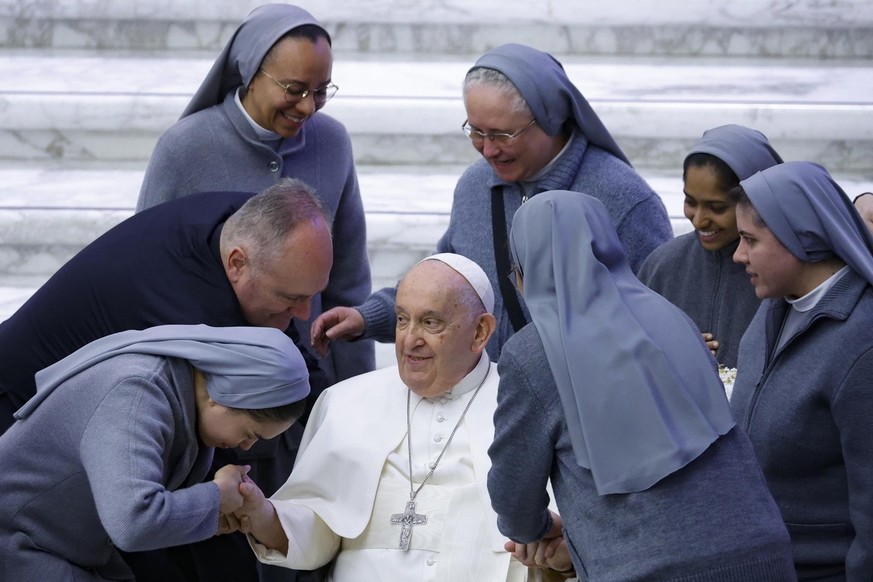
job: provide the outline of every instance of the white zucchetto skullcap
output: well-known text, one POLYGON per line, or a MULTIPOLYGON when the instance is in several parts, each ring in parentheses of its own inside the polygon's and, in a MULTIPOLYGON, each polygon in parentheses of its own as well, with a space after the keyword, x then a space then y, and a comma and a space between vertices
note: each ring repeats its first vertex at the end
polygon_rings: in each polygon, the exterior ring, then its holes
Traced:
POLYGON ((419 264, 428 260, 437 260, 449 266, 465 278, 480 298, 485 308, 488 313, 493 313, 494 305, 494 291, 486 273, 477 263, 461 255, 452 253, 439 253, 427 257, 418 263, 419 264))

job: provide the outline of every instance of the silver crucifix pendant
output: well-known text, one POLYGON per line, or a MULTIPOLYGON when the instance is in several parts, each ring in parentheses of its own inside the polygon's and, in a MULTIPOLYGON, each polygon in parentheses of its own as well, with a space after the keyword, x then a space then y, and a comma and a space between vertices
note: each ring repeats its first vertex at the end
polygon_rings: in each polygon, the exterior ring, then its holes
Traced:
POLYGON ((397 549, 404 551, 408 551, 412 532, 413 525, 423 525, 427 523, 427 516, 415 513, 415 501, 410 500, 406 505, 404 513, 391 514, 391 524, 397 525, 401 525, 401 530, 400 539, 397 549))

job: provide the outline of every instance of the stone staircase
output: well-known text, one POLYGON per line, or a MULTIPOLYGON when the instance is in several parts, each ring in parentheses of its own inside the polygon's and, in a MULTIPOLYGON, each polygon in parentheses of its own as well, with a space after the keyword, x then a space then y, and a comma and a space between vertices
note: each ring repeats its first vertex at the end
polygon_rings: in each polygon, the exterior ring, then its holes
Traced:
MULTIPOLYGON (((299 1, 332 32, 335 61, 333 79, 342 88, 325 111, 344 122, 352 135, 367 216, 370 255, 376 287, 391 284, 413 262, 430 251, 446 226, 454 181, 477 155, 459 129, 465 117, 460 92, 463 76, 481 52, 504 42, 522 42, 555 53, 636 166, 665 201, 677 233, 689 229, 681 213, 681 162, 689 146, 707 127, 737 122, 762 129, 785 159, 809 159, 826 165, 850 195, 873 189, 873 13, 866 0, 803 1, 741 0, 728 6, 713 0, 610 3, 558 0, 533 3, 519 0, 387 0, 314 2, 299 1)), ((0 0, 0 227, 0 320, 14 311, 30 293, 81 247, 133 212, 142 175, 155 140, 177 118, 231 32, 258 2, 238 0, 156 0, 151 2, 74 0, 0 0)))

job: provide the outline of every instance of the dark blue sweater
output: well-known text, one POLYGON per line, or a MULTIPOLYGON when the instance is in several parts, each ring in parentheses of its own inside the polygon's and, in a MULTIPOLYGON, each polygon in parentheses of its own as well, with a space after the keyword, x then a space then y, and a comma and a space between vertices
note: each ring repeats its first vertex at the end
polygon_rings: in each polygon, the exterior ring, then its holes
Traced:
MULTIPOLYGON (((205 324, 213 326, 248 326, 222 265, 219 253, 220 230, 226 219, 253 194, 236 192, 212 192, 178 199, 137 214, 118 224, 87 246, 63 266, 15 313, 0 325, 0 393, 19 406, 35 393, 34 374, 94 340, 116 332, 165 324, 205 324)), ((4 431, 13 419, 0 417, 0 432, 4 431)), ((288 335, 297 336, 292 325, 288 335)))

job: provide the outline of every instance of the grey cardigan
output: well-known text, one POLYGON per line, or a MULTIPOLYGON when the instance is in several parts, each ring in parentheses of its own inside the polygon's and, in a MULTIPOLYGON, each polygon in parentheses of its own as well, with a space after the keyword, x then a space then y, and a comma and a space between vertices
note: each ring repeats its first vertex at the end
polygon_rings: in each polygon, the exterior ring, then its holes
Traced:
MULTIPOLYGON (((554 190, 568 190, 585 193, 597 198, 605 205, 613 220, 632 269, 636 271, 651 251, 673 236, 666 210, 660 198, 631 167, 602 148, 589 144, 583 135, 577 133, 569 148, 555 163, 551 170, 536 182, 536 193, 554 190)), ((503 343, 514 333, 501 296, 495 259, 491 212, 492 187, 502 186, 507 234, 511 228, 513 214, 522 205, 523 192, 519 183, 503 183, 483 158, 466 169, 456 185, 448 229, 437 244, 437 252, 451 252, 463 255, 479 264, 488 275, 495 292, 495 313, 498 328, 488 344, 488 352, 492 360, 498 360, 503 343)), ((384 341, 394 341, 394 289, 383 289, 371 296, 359 309, 364 316, 366 325, 365 337, 372 337, 384 341)), ((522 308, 529 319, 523 300, 519 294, 522 308)))
POLYGON ((801 329, 777 352, 772 351, 789 306, 782 298, 764 301, 744 336, 740 348, 738 372, 731 403, 739 424, 747 431, 792 539, 799 578, 818 576, 830 580, 873 581, 873 395, 871 384, 873 373, 873 288, 852 270, 835 283, 814 308, 804 314, 801 329))
POLYGON ((639 271, 638 278, 650 288, 660 294, 687 314, 702 332, 711 332, 720 343, 715 357, 719 363, 731 368, 736 368, 740 341, 761 302, 757 297, 743 265, 733 262, 732 257, 740 240, 716 251, 708 251, 699 243, 697 232, 691 232, 668 241, 653 251, 645 261, 639 271))
POLYGON ((579 578, 602 581, 663 580, 736 582, 794 580, 789 539, 776 506, 767 488, 746 435, 735 427, 693 461, 644 492, 598 496, 591 473, 578 465, 571 445, 558 393, 536 325, 529 324, 506 342, 498 367, 500 378, 494 440, 488 452, 493 464, 488 476, 488 489, 501 533, 518 542, 530 542, 542 537, 551 526, 546 485, 550 479, 571 555, 579 578))
MULTIPOLYGON (((339 305, 352 306, 363 302, 371 292, 371 277, 367 251, 366 224, 349 135, 341 123, 320 111, 306 122, 297 137, 282 140, 278 153, 259 140, 237 104, 231 91, 222 103, 180 119, 159 138, 151 157, 141 189, 137 206, 138 211, 172 199, 199 192, 222 191, 258 192, 277 183, 281 176, 299 178, 312 187, 329 208, 333 218, 334 261, 327 288, 313 299, 313 319, 322 312, 339 305)), ((336 343, 327 359, 320 361, 331 383, 375 369, 375 357, 372 342, 336 343)), ((304 342, 309 347, 309 322, 295 321, 304 342)))
POLYGON ((220 495, 214 482, 201 483, 210 465, 213 449, 199 445, 196 430, 195 400, 191 368, 186 360, 134 354, 118 356, 87 369, 58 387, 28 418, 17 422, 0 438, 0 474, 4 475, 0 495, 0 580, 72 580, 133 579, 118 551, 141 551, 205 540, 217 532, 220 495))

